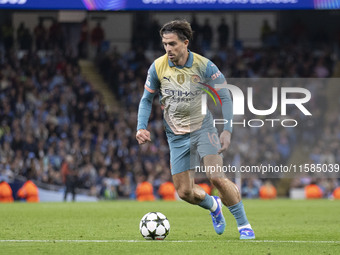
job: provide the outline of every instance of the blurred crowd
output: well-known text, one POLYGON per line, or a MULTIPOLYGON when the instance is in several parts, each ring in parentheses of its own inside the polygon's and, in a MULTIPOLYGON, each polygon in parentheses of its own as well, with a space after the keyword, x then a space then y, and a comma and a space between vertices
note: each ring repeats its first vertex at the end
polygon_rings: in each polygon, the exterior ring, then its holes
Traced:
MULTIPOLYGON (((199 44, 194 41, 190 48, 194 48, 198 52, 203 52, 216 64, 227 79, 229 83, 237 85, 246 93, 246 89, 251 86, 255 88, 254 97, 254 104, 268 110, 272 102, 272 87, 303 87, 309 90, 313 96, 305 106, 314 116, 305 116, 295 107, 288 107, 288 113, 287 118, 295 119, 298 123, 297 128, 283 128, 280 124, 273 127, 269 125, 260 128, 242 127, 235 126, 231 146, 224 158, 225 164, 239 165, 252 165, 269 164, 274 165, 287 164, 296 145, 301 143, 309 145, 314 144, 322 138, 328 107, 326 91, 327 85, 324 78, 332 77, 335 62, 332 54, 331 45, 324 42, 307 43, 300 38, 292 36, 279 45, 272 45, 266 41, 265 45, 260 48, 228 47, 224 37, 224 47, 219 47, 215 49, 204 48, 202 30, 198 30, 197 36, 199 44), (198 45, 202 45, 201 49, 198 45)), ((120 54, 115 50, 97 58, 99 69, 117 97, 130 113, 136 115, 139 99, 142 95, 147 70, 153 60, 165 52, 158 47, 160 39, 156 39, 153 43, 145 46, 147 50, 137 46, 124 54, 120 54)), ((153 107, 148 129, 151 131, 153 143, 145 146, 156 147, 155 151, 163 151, 167 153, 166 144, 166 139, 163 134, 162 115, 158 99, 154 99, 153 107)), ((267 175, 253 175, 247 176, 242 185, 243 195, 247 197, 259 197, 259 188, 265 184, 264 180, 269 179, 274 185, 283 174, 269 174, 267 175), (254 195, 248 194, 248 190, 253 190, 254 195), (248 184, 256 189, 248 188, 248 184)), ((264 119, 247 112, 244 119, 264 119)), ((266 117, 272 119, 283 119, 279 112, 266 117)), ((139 42, 138 38, 146 35, 136 33, 135 38, 139 42)), ((149 182, 153 183, 154 178, 152 175, 149 182)), ((157 28, 157 21, 151 25, 157 28)), ((335 113, 334 118, 340 118, 335 113)), ((222 19, 221 24, 225 23, 222 19)), ((167 158, 166 154, 162 157, 167 158)), ((299 95, 295 95, 297 99, 299 95)), ((150 175, 146 172, 146 176, 150 175)))
MULTIPOLYGON (((0 57, 0 174, 9 181, 21 176, 43 183, 66 186, 72 194, 72 186, 86 190, 89 194, 105 199, 127 198, 134 199, 139 195, 153 199, 164 196, 164 189, 173 192, 170 182, 169 151, 163 127, 162 113, 159 100, 155 97, 148 128, 153 142, 138 147, 135 137, 139 101, 143 93, 147 70, 154 59, 164 53, 155 38, 155 48, 133 47, 128 52, 120 53, 115 49, 98 55, 96 61, 99 70, 111 88, 120 104, 112 113, 107 111, 101 94, 82 76, 77 56, 81 55, 64 49, 62 36, 48 40, 54 42, 53 46, 47 41, 42 45, 29 46, 29 50, 20 55, 4 39, 5 50, 0 57)), ((227 44, 229 38, 220 38, 228 29, 222 19, 219 38, 219 47, 213 50, 209 42, 204 41, 210 32, 206 28, 196 35, 200 43, 193 43, 192 48, 198 52, 204 52, 219 68, 230 83, 239 86, 245 93, 248 86, 254 87, 254 104, 269 109, 272 102, 272 82, 277 78, 286 78, 277 87, 294 86, 307 88, 314 95, 306 106, 313 113, 312 117, 303 115, 297 107, 288 107, 287 118, 295 119, 299 124, 294 128, 285 128, 278 124, 273 127, 267 124, 260 128, 235 126, 231 146, 224 158, 225 164, 239 165, 251 165, 268 164, 275 165, 286 164, 291 157, 295 146, 302 143, 312 148, 310 156, 311 162, 340 162, 340 115, 336 112, 326 116, 328 109, 325 85, 321 78, 332 77, 334 64, 329 44, 321 44, 316 48, 310 44, 286 42, 278 47, 267 43, 262 47, 257 49, 243 47, 239 45, 232 47, 227 44)), ((275 185, 280 175, 271 174, 262 176, 247 176, 242 183, 242 193, 244 197, 253 198, 259 197, 261 186, 275 185)), ((23 31, 17 39, 21 49, 26 49, 24 43, 29 43, 27 32, 23 31)), ((337 179, 330 178, 325 189, 329 195, 339 184, 337 179)), ((309 182, 299 177, 292 182, 295 187, 314 182, 313 177, 309 177, 309 182)), ((246 111, 245 119, 264 119, 246 111)), ((32 38, 32 42, 41 43, 37 28, 32 38)), ((267 117, 273 119, 282 119, 279 111, 267 117)), ((142 35, 135 34, 135 40, 141 40, 142 35)), ((326 183, 325 179, 319 180, 320 185, 326 183)), ((205 25, 209 27, 208 19, 205 25)))
POLYGON ((319 137, 312 136, 310 139, 305 139, 304 144, 304 149, 309 154, 308 163, 320 168, 323 171, 327 170, 328 174, 320 173, 316 173, 313 175, 303 174, 300 178, 296 178, 290 185, 294 188, 301 188, 310 185, 314 185, 318 186, 320 195, 321 197, 330 198, 334 197, 334 190, 338 187, 340 187, 339 173, 340 151, 340 116, 337 111, 340 105, 340 101, 335 102, 337 109, 332 109, 327 113, 322 126, 321 127, 319 137))
POLYGON ((100 178, 106 176, 106 165, 117 170, 121 169, 113 163, 115 148, 120 151, 125 149, 123 142, 117 137, 116 117, 107 113, 100 94, 93 90, 92 86, 82 77, 76 60, 66 55, 61 51, 57 50, 52 52, 45 52, 44 56, 39 56, 35 53, 28 53, 19 59, 16 54, 9 54, 5 56, 1 64, 1 74, 0 78, 1 90, 0 94, 1 102, 0 152, 1 158, 1 174, 13 178, 20 175, 28 178, 47 183, 61 185, 63 184, 63 177, 61 171, 61 167, 67 155, 72 155, 79 180, 79 188, 93 189, 97 183, 102 184, 100 178))

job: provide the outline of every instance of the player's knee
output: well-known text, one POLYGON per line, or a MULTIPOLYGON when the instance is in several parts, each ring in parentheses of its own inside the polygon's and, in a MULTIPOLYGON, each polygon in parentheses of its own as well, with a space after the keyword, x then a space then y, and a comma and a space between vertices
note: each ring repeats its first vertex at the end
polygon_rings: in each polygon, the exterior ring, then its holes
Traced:
POLYGON ((191 199, 192 195, 192 190, 190 188, 184 187, 182 188, 181 186, 177 191, 179 197, 183 200, 187 201, 191 199))

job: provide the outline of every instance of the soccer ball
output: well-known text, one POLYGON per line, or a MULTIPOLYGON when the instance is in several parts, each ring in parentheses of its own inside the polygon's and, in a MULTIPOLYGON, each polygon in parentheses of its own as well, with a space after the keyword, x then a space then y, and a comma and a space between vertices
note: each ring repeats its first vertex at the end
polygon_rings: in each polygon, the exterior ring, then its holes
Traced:
POLYGON ((145 239, 150 240, 162 240, 166 238, 166 237, 169 233, 170 228, 170 224, 168 220, 165 215, 159 212, 150 212, 146 214, 142 217, 139 227, 140 231, 140 232, 145 239))

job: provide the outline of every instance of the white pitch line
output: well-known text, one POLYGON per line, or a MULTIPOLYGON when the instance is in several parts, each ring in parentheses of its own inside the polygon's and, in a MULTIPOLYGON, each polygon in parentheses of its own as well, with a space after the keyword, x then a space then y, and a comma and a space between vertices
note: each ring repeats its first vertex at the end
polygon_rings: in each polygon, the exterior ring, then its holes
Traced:
MULTIPOLYGON (((163 242, 168 243, 187 243, 210 242, 216 242, 217 240, 213 241, 205 240, 167 240, 161 241, 145 240, 0 240, 0 243, 12 242, 27 243, 31 242, 34 243, 142 243, 146 242, 163 243, 163 242)), ((319 244, 340 244, 340 241, 336 241, 306 240, 218 240, 218 242, 235 243, 243 242, 260 243, 307 243, 314 244, 312 243, 319 244)))
POLYGON ((226 242, 238 242, 242 241, 246 242, 261 243, 308 243, 325 244, 340 244, 340 241, 326 241, 314 240, 316 241, 308 240, 226 240, 226 242))

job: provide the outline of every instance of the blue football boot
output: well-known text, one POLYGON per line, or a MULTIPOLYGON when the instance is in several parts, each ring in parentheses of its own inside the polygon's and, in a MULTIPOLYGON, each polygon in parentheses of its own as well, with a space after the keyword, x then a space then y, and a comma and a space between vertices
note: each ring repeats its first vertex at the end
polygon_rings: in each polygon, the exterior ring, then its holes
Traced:
POLYGON ((240 239, 242 240, 251 239, 255 239, 255 235, 254 231, 250 228, 243 228, 239 230, 240 235, 240 239))
POLYGON ((218 206, 216 210, 215 211, 210 213, 210 214, 212 218, 213 225, 216 233, 220 235, 224 232, 226 225, 225 219, 222 212, 222 205, 220 197, 214 196, 213 197, 217 203, 218 206))

